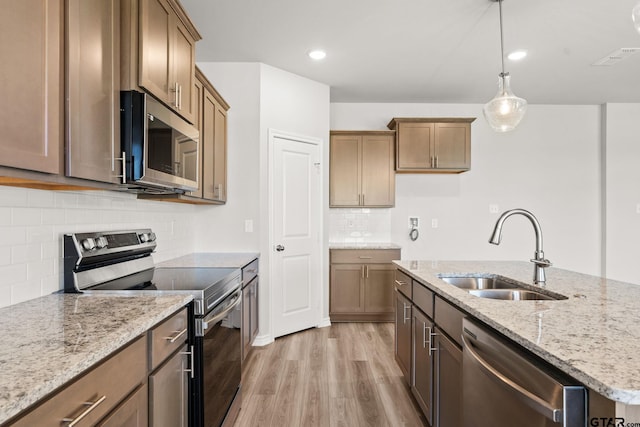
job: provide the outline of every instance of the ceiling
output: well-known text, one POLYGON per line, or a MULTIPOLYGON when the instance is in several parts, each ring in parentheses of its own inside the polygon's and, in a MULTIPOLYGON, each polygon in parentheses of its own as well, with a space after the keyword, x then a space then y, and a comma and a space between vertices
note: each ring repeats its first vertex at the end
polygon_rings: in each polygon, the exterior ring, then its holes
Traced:
MULTIPOLYGON (((439 103, 485 103, 495 95, 500 64, 500 47, 498 3, 485 0, 180 0, 204 38, 197 43, 196 58, 198 62, 261 62, 331 86, 331 102, 416 102, 439 103), (305 53, 317 47, 326 50, 327 56, 322 62, 311 60, 305 53)), ((637 0, 503 0, 505 53, 518 49, 526 49, 529 55, 520 62, 506 61, 506 71, 510 71, 513 91, 533 104, 598 104, 608 102, 640 102, 640 51, 610 67, 590 65, 620 48, 640 47, 640 34, 633 27, 631 11, 637 0)))

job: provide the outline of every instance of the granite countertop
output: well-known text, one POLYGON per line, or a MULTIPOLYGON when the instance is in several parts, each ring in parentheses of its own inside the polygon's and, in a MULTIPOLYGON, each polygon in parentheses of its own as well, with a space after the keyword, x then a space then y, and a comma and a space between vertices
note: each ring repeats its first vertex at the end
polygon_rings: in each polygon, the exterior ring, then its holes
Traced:
POLYGON ((0 423, 9 419, 92 366, 137 337, 190 302, 193 297, 184 295, 149 294, 132 296, 120 295, 53 294, 0 309, 0 332, 3 338, 0 348, 0 423))
POLYGON ((393 261, 401 269, 423 283, 437 294, 472 315, 597 392, 612 400, 631 405, 640 405, 640 328, 638 324, 638 302, 640 298, 640 286, 573 272, 552 267, 546 269, 547 278, 545 289, 566 296, 567 300, 511 301, 493 300, 476 297, 441 280, 438 275, 496 274, 517 280, 533 286, 533 264, 529 262, 403 261, 393 261))
POLYGON ((257 258, 259 258, 259 253, 194 253, 155 264, 159 268, 242 268, 257 258))
POLYGON ((401 249, 401 246, 394 243, 388 242, 329 242, 329 248, 332 249, 401 249))

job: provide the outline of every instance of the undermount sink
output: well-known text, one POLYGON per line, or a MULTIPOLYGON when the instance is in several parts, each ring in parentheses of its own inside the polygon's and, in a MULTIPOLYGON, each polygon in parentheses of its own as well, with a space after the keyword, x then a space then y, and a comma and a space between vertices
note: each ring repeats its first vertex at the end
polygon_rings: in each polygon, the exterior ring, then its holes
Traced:
POLYGON ((469 290, 469 294, 482 298, 505 300, 552 300, 557 299, 539 292, 517 289, 485 289, 483 290, 469 290))
POLYGON ((557 300, 568 299, 565 296, 547 291, 541 291, 535 290, 525 284, 514 282, 496 275, 484 275, 480 276, 440 276, 440 279, 452 285, 469 292, 469 294, 482 298, 517 301, 515 300, 557 300))

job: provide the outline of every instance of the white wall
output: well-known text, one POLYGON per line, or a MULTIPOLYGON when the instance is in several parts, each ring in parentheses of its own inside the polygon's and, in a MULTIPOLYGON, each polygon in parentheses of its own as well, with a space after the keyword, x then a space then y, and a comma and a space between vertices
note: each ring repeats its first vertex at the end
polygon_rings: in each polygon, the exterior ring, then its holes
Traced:
POLYGON ((480 105, 410 104, 364 104, 332 103, 331 108, 331 129, 376 130, 386 129, 386 125, 392 117, 477 117, 472 126, 472 171, 456 175, 426 174, 396 174, 396 206, 390 210, 390 237, 393 242, 402 245, 402 259, 494 259, 527 260, 533 256, 535 248, 534 229, 525 217, 511 217, 504 226, 502 244, 498 246, 488 244, 488 239, 499 214, 489 213, 489 204, 497 204, 501 212, 513 208, 529 209, 539 219, 543 231, 545 255, 558 267, 593 274, 600 274, 601 242, 600 182, 601 110, 600 106, 553 106, 531 105, 521 125, 512 133, 498 134, 490 129, 482 116, 480 105), (421 221, 420 237, 415 243, 408 239, 408 216, 419 216, 421 221), (438 219, 439 228, 431 228, 431 219, 438 219))
POLYGON ((615 279, 640 284, 640 264, 638 260, 640 253, 640 104, 606 104, 604 108, 605 133, 604 158, 605 169, 604 178, 606 203, 605 208, 605 225, 606 252, 604 257, 606 276, 615 279))
POLYGON ((196 250, 206 252, 259 252, 259 232, 261 227, 259 202, 260 198, 260 129, 260 63, 205 63, 199 62, 197 65, 231 107, 228 112, 227 179, 227 201, 226 205, 199 207, 198 232, 196 236, 196 250), (245 220, 253 221, 253 232, 245 232, 245 220))
MULTIPOLYGON (((328 146, 329 124, 329 87, 285 71, 260 63, 208 63, 198 62, 199 67, 229 104, 228 152, 229 176, 229 201, 226 206, 207 208, 200 218, 198 241, 198 250, 245 251, 257 251, 261 252, 260 267, 260 335, 257 342, 263 343, 271 341, 270 285, 269 281, 271 249, 269 239, 269 207, 268 130, 272 129, 321 139, 324 163, 323 218, 326 223, 328 212, 328 146), (244 233, 244 219, 254 219, 254 233, 244 233)), ((322 315, 328 319, 328 262, 323 259, 323 293, 325 297, 322 315)), ((328 230, 325 228, 323 242, 327 242, 328 230)), ((324 246, 323 255, 328 251, 324 246)))
POLYGON ((17 188, 0 186, 0 306, 5 306, 52 293, 63 288, 62 273, 62 234, 70 232, 114 230, 149 227, 158 235, 158 246, 153 259, 158 262, 193 252, 196 229, 193 220, 198 211, 195 206, 138 200, 135 195, 122 193, 102 191, 62 192, 17 188))

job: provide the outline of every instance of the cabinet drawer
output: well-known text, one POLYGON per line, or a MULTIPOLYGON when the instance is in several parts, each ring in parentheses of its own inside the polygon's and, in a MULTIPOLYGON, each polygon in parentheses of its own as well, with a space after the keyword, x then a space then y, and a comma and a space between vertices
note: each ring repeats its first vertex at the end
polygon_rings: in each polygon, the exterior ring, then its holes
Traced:
POLYGON ((175 351, 183 345, 187 339, 188 327, 188 320, 187 309, 184 308, 161 323, 150 331, 150 344, 151 348, 150 357, 150 369, 153 370, 175 351))
POLYGON ((365 263, 390 263, 391 261, 400 259, 400 249, 365 249, 361 250, 341 249, 333 249, 330 251, 331 257, 331 263, 356 263, 360 264, 365 263))
POLYGON ((400 292, 410 299, 412 299, 412 281, 411 277, 396 268, 395 275, 395 288, 400 292))
POLYGON ((57 427, 64 424, 63 419, 75 420, 85 414, 75 426, 93 426, 116 406, 133 390, 146 381, 146 351, 147 345, 145 336, 139 338, 131 344, 94 368, 77 380, 67 386, 31 411, 27 415, 10 425, 16 427, 53 426, 57 427), (93 405, 82 404, 89 401, 93 405))
POLYGON ((248 284, 258 275, 259 269, 259 263, 258 259, 256 259, 250 263, 246 266, 242 268, 242 288, 248 284))
POLYGON ((462 321, 465 316, 463 312, 459 310, 436 295, 435 299, 434 310, 434 320, 437 326, 444 331, 460 346, 462 345, 461 339, 462 331, 462 321))
POLYGON ((414 304, 424 313, 431 318, 433 318, 434 311, 433 306, 434 294, 424 286, 418 282, 414 280, 412 283, 412 299, 414 304))

